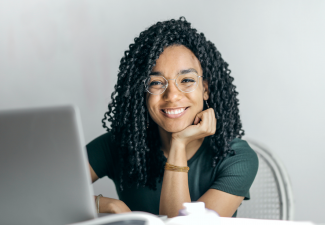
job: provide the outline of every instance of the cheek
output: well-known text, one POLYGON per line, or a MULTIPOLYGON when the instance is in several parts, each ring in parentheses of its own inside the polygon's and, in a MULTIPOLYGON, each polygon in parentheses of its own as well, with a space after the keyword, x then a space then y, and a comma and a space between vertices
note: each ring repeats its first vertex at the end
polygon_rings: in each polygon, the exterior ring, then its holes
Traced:
POLYGON ((197 110, 202 111, 203 109, 204 100, 203 99, 203 95, 201 91, 202 90, 198 90, 198 92, 194 93, 188 97, 193 105, 197 110))
POLYGON ((150 110, 151 107, 152 109, 155 104, 156 100, 155 101, 155 96, 152 95, 148 93, 146 95, 146 104, 148 109, 150 110))
POLYGON ((151 116, 152 117, 153 117, 157 110, 157 106, 159 101, 159 97, 158 96, 150 95, 150 93, 148 97, 148 94, 146 98, 147 109, 148 109, 151 116))

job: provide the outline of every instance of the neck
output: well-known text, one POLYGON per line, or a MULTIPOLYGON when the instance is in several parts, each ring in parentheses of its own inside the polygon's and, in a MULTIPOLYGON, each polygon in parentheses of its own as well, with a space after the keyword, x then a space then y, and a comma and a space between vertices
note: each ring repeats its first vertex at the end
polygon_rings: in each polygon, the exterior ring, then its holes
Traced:
MULTIPOLYGON (((173 134, 172 132, 168 132, 163 129, 159 127, 158 126, 158 130, 160 135, 160 139, 162 144, 161 149, 164 153, 165 157, 168 158, 169 152, 171 148, 172 134, 173 134)), ((202 139, 197 139, 192 141, 187 144, 186 149, 186 155, 188 161, 194 154, 195 154, 202 144, 204 140, 204 138, 200 138, 202 139)))

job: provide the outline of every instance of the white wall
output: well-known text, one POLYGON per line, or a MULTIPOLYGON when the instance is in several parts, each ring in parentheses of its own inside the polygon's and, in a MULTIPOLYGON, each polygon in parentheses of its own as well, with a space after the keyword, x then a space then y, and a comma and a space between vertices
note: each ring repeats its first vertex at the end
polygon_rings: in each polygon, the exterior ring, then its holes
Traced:
MULTIPOLYGON (((86 1, 79 0, 33 1, 0 1, 0 109, 5 109, 73 103, 80 107, 85 134, 87 143, 105 131, 101 128, 101 121, 115 83, 120 58, 133 40, 141 31, 158 21, 177 17, 184 15, 200 32, 204 32, 207 38, 214 42, 230 66, 239 94, 241 115, 247 136, 258 141, 271 149, 283 162, 291 177, 296 205, 296 220, 310 220, 318 223, 325 222, 324 206, 325 194, 325 150, 323 145, 325 118, 324 98, 325 70, 321 63, 325 60, 325 1, 278 0, 274 1, 249 0, 243 1, 86 1)), ((94 184, 95 192, 116 198, 115 188, 108 179, 103 179, 94 184)))

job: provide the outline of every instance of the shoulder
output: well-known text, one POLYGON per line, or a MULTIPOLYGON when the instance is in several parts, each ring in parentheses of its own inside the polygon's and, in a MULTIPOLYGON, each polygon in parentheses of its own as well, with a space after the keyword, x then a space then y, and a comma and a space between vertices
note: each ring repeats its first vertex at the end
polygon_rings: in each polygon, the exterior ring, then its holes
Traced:
POLYGON ((112 145, 112 136, 110 131, 107 132, 97 137, 87 144, 87 149, 90 148, 108 148, 112 145))
POLYGON ((245 159, 250 159, 254 161, 258 161, 257 155, 253 149, 251 148, 247 142, 247 141, 238 138, 234 138, 230 143, 230 149, 235 151, 238 158, 239 157, 245 159))
POLYGON ((104 157, 105 155, 105 158, 110 159, 118 157, 116 149, 116 144, 113 139, 113 136, 110 130, 107 132, 97 137, 87 144, 86 147, 88 154, 89 157, 104 157))
POLYGON ((217 164, 215 180, 211 188, 217 189, 234 195, 240 196, 244 196, 246 200, 250 198, 249 190, 254 180, 257 173, 258 167, 258 159, 257 155, 253 149, 249 145, 246 141, 238 138, 236 138, 230 142, 230 149, 235 151, 235 155, 228 155, 222 160, 217 164))
POLYGON ((220 168, 225 169, 230 169, 242 171, 243 173, 247 173, 251 174, 254 178, 256 174, 258 169, 258 159, 257 155, 254 150, 250 147, 247 141, 237 138, 234 138, 230 143, 230 149, 235 151, 235 155, 230 156, 228 155, 225 159, 224 158, 220 164, 220 168))

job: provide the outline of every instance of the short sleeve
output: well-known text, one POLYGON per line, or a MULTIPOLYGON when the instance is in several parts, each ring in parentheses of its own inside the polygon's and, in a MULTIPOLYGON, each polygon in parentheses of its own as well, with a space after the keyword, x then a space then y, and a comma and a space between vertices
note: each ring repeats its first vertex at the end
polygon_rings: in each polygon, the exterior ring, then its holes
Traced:
POLYGON ((231 156, 227 156, 219 165, 218 173, 216 174, 215 179, 211 187, 211 188, 219 190, 235 195, 240 196, 244 196, 246 200, 250 199, 249 190, 254 180, 257 173, 258 167, 258 159, 257 155, 254 151, 248 144, 246 141, 235 138, 230 144, 230 148, 236 152, 236 154, 231 156))
POLYGON ((114 179, 114 166, 113 162, 117 160, 114 160, 114 153, 113 155, 111 151, 115 149, 112 148, 114 148, 111 143, 111 137, 110 133, 106 133, 102 135, 93 140, 89 143, 86 146, 88 157, 89 162, 91 166, 99 178, 101 178, 105 176, 107 176, 112 179, 114 179))

